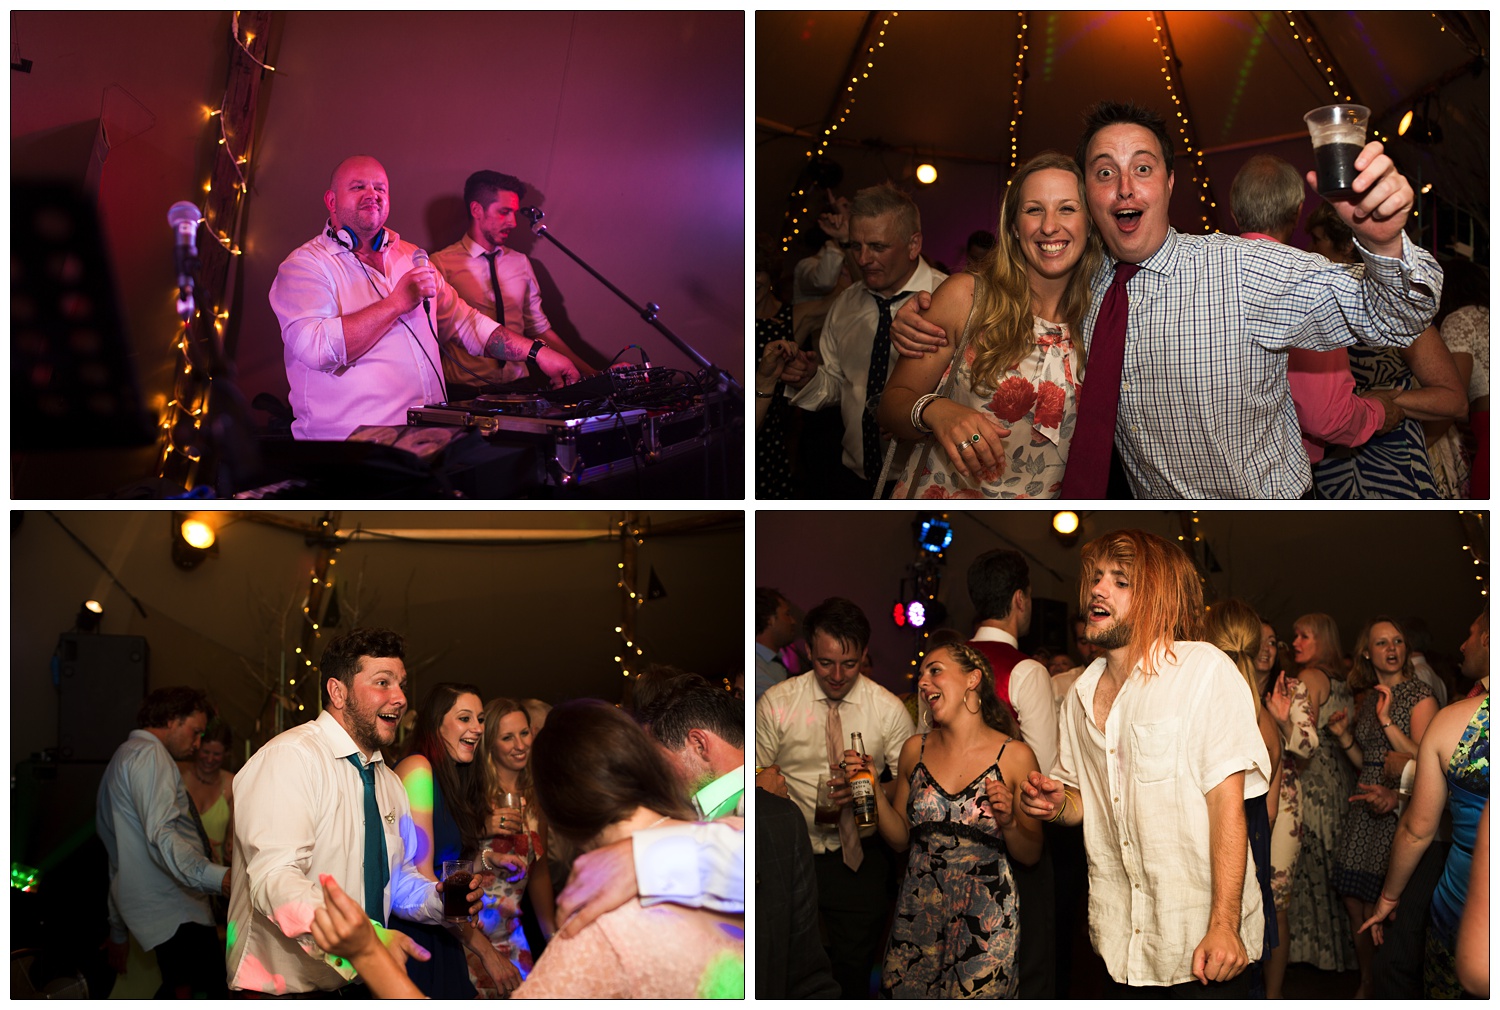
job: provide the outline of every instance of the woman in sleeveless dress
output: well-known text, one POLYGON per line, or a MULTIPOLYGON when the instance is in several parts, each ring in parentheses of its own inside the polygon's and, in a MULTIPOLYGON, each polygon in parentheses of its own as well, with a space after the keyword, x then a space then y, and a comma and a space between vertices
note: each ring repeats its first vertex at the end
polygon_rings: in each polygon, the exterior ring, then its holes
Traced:
POLYGON ((1359 928, 1373 913, 1386 872, 1398 817, 1396 812, 1399 766, 1387 767, 1387 755, 1396 752, 1414 757, 1428 725, 1438 709, 1431 687, 1416 677, 1403 631, 1397 621, 1380 616, 1363 627, 1356 643, 1350 688, 1365 693, 1354 718, 1346 711, 1332 713, 1328 722, 1342 752, 1358 772, 1357 785, 1338 845, 1333 882, 1344 903, 1359 960, 1361 981, 1356 998, 1373 996, 1373 941, 1359 928))
MULTIPOLYGON (((479 851, 484 819, 482 780, 474 761, 482 736, 482 711, 478 688, 468 684, 439 683, 433 686, 417 713, 417 724, 404 759, 394 769, 405 786, 418 839, 414 862, 419 873, 435 881, 443 861, 475 858, 479 851)), ((389 926, 408 935, 431 953, 430 961, 409 960, 406 967, 412 981, 430 998, 475 998, 475 989, 470 981, 465 949, 479 953, 497 965, 501 962, 481 932, 469 921, 441 926, 409 921, 393 915, 389 926)))
POLYGON ((899 358, 883 393, 878 414, 881 426, 903 441, 930 441, 912 453, 893 495, 898 498, 1054 498, 1058 495, 1076 421, 1082 362, 1081 347, 1074 338, 1089 308, 1090 281, 1102 255, 1085 206, 1082 174, 1071 158, 1050 151, 1030 160, 1012 180, 1002 204, 995 248, 972 271, 952 276, 939 286, 922 318, 962 337, 921 358, 899 358))
POLYGON ((900 756, 894 801, 888 802, 881 788, 875 790, 880 835, 897 851, 910 850, 906 876, 902 882, 882 976, 882 993, 899 998, 1014 998, 1018 992, 1018 906, 1010 858, 1031 866, 1041 857, 1041 825, 1022 811, 1015 791, 1037 764, 1032 749, 1016 738, 1016 726, 996 693, 992 671, 985 657, 967 645, 956 643, 934 649, 923 662, 917 692, 931 712, 931 732, 908 739, 900 756))
MULTIPOLYGON (((555 925, 555 901, 547 857, 547 825, 536 803, 528 769, 533 737, 530 716, 522 703, 508 698, 494 698, 485 706, 482 765, 488 813, 487 832, 491 851, 513 855, 523 861, 524 873, 497 873, 494 882, 487 887, 479 925, 494 950, 508 963, 516 983, 528 976, 535 962, 519 912, 523 894, 529 898, 544 939, 550 939, 555 925), (513 806, 505 802, 506 793, 520 800, 513 806)), ((501 985, 506 980, 493 977, 478 957, 470 956, 470 973, 481 996, 498 996, 516 987, 501 985)))
POLYGON ((222 767, 232 742, 232 733, 227 724, 216 718, 208 726, 192 760, 178 763, 188 793, 192 800, 201 825, 210 842, 212 862, 226 866, 230 865, 233 836, 233 806, 232 789, 233 773, 222 767))
POLYGON ((1290 936, 1288 961, 1307 963, 1324 970, 1343 972, 1357 965, 1352 940, 1346 927, 1346 913, 1332 885, 1334 855, 1355 779, 1350 765, 1340 755, 1339 745, 1328 725, 1330 713, 1352 707, 1352 695, 1344 679, 1340 637, 1335 621, 1328 614, 1314 613, 1302 616, 1295 622, 1291 658, 1298 669, 1297 680, 1304 688, 1308 712, 1318 729, 1318 744, 1308 757, 1296 761, 1303 824, 1301 850, 1293 867, 1287 918, 1290 936))

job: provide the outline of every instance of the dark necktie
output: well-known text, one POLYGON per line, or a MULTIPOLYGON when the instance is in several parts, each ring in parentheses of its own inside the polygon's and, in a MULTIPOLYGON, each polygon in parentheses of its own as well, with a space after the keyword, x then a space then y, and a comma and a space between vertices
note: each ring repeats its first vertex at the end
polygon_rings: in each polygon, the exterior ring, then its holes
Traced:
POLYGON ((878 480, 883 461, 879 426, 875 414, 886 380, 889 366, 891 317, 891 305, 908 294, 904 292, 890 298, 884 298, 871 292, 871 296, 877 301, 879 318, 872 346, 867 381, 865 407, 862 422, 864 476, 869 480, 878 480))
POLYGON ((493 294, 494 294, 495 318, 500 325, 505 326, 505 316, 501 291, 496 264, 500 251, 496 251, 482 254, 488 261, 493 294))
POLYGON ((363 875, 364 879, 364 907, 368 917, 385 926, 384 893, 389 876, 389 865, 380 812, 376 796, 373 764, 363 764, 357 753, 348 756, 348 760, 358 769, 363 783, 364 833, 363 875))
POLYGON ((1089 346, 1086 377, 1080 399, 1077 425, 1071 442, 1060 497, 1064 499, 1097 499, 1105 497, 1118 410, 1128 312, 1127 282, 1140 268, 1138 264, 1116 263, 1114 278, 1103 299, 1089 346))

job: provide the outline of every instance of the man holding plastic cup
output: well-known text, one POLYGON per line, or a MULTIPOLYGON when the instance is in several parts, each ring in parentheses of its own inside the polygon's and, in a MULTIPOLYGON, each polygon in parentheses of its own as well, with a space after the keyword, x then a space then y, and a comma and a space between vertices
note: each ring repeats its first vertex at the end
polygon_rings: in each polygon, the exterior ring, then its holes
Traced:
MULTIPOLYGON (((1089 110, 1075 156, 1085 175, 1089 212, 1109 255, 1092 281, 1092 305, 1083 327, 1088 354, 1080 406, 1080 433, 1090 396, 1118 390, 1118 404, 1104 422, 1123 470, 1108 486, 1109 497, 1222 498, 1298 498, 1311 486, 1311 476, 1287 382, 1287 349, 1327 350, 1354 343, 1407 347, 1435 316, 1443 274, 1431 255, 1411 243, 1402 232, 1415 195, 1378 142, 1365 145, 1355 161, 1352 198, 1332 204, 1354 232, 1364 268, 1343 266, 1289 247, 1216 234, 1191 236, 1172 229, 1167 214, 1174 181, 1172 141, 1161 115, 1131 104, 1105 102, 1089 110), (1117 342, 1112 375, 1101 372, 1099 310, 1121 264, 1140 268, 1120 271, 1126 304, 1122 355, 1117 342)), ((931 301, 919 293, 893 320, 892 343, 902 354, 914 357, 946 342, 947 335, 917 314, 931 301)), ((1071 498, 1105 498, 1107 463, 1081 463, 1080 434, 1075 433, 1062 495, 1071 498)))

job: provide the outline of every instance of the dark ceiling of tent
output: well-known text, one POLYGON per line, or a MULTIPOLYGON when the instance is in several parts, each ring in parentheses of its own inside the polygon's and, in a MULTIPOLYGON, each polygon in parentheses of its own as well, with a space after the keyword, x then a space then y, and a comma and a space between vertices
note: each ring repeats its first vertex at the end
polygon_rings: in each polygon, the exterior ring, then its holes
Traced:
MULTIPOLYGON (((945 228, 955 199, 984 202, 973 227, 992 227, 998 192, 1010 170, 1012 119, 1017 123, 1016 152, 1021 162, 1045 149, 1073 152, 1084 108, 1101 99, 1132 100, 1172 114, 1180 97, 1193 143, 1203 151, 1215 209, 1208 210, 1213 227, 1234 230, 1227 209, 1229 182, 1243 159, 1264 150, 1312 168, 1302 113, 1336 100, 1309 52, 1329 55, 1339 92, 1371 108, 1376 128, 1393 136, 1392 155, 1407 174, 1434 183, 1435 193, 1488 225, 1488 12, 1319 11, 1315 12, 1166 12, 1166 34, 1158 33, 1150 12, 844 12, 759 12, 756 16, 756 230, 779 238, 791 195, 807 184, 808 153, 827 136, 827 155, 842 168, 841 194, 888 179, 916 191, 931 252, 933 227, 945 228), (1398 118, 1426 93, 1444 136, 1440 143, 1419 145, 1395 135, 1398 118), (920 161, 932 162, 940 173, 934 186, 919 187, 911 176, 920 161), (1018 115, 1012 115, 1019 53, 1024 74, 1018 115), (1179 65, 1166 64, 1163 46, 1168 43, 1179 65)), ((1181 229, 1198 230, 1199 194, 1180 138, 1172 222, 1181 229)))

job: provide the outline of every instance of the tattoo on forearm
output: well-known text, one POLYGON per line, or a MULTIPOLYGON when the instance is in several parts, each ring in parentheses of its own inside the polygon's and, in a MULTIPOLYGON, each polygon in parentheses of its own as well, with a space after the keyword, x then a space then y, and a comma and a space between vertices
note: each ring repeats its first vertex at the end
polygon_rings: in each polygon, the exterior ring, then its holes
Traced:
POLYGON ((495 330, 486 343, 485 354, 492 358, 505 361, 518 361, 527 359, 532 343, 502 327, 495 330))

